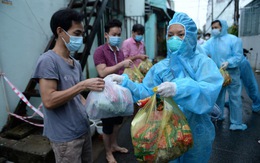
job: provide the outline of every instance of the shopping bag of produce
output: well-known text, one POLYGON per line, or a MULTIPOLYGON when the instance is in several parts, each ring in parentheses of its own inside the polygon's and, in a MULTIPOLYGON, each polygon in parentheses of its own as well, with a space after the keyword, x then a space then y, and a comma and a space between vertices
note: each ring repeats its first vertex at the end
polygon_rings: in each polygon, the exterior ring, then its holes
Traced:
POLYGON ((174 159, 180 156, 190 148, 193 146, 193 140, 191 131, 188 123, 185 116, 174 101, 170 98, 157 98, 155 93, 154 95, 148 98, 139 101, 138 103, 140 107, 143 106, 137 113, 134 118, 131 124, 131 133, 132 141, 134 148, 134 153, 136 157, 139 161, 164 163, 174 159))
POLYGON ((227 70, 225 70, 222 68, 220 68, 220 72, 222 75, 224 79, 223 86, 222 84, 223 87, 229 85, 230 84, 232 80, 227 70))
POLYGON ((143 74, 144 77, 146 74, 153 65, 151 61, 149 59, 145 59, 147 60, 141 61, 141 62, 138 66, 139 71, 143 74))
POLYGON ((120 116, 128 116, 133 115, 133 101, 131 93, 128 89, 121 86, 112 81, 112 77, 108 77, 104 78, 105 82, 105 86, 103 91, 102 92, 92 91, 88 94, 86 101, 86 111, 90 119, 96 119, 113 117, 120 116))
POLYGON ((124 72, 123 73, 128 75, 129 79, 133 81, 133 82, 140 83, 141 83, 144 77, 143 75, 135 65, 131 68, 129 67, 130 68, 125 68, 124 72))

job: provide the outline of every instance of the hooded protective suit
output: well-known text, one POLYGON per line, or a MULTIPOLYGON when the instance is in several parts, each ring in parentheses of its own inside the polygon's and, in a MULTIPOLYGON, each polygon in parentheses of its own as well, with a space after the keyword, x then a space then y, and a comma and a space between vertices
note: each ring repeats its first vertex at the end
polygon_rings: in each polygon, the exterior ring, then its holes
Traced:
POLYGON ((252 107, 252 109, 255 113, 256 112, 260 111, 260 95, 258 87, 258 84, 255 77, 254 72, 253 72, 250 64, 246 57, 243 57, 240 67, 241 77, 242 82, 248 95, 253 102, 252 107))
POLYGON ((169 23, 169 27, 173 24, 181 24, 185 29, 185 37, 178 51, 174 53, 168 53, 167 58, 154 65, 148 72, 143 80, 143 83, 139 84, 132 82, 126 74, 122 82, 122 86, 129 88, 135 101, 152 95, 153 93, 152 89, 164 82, 175 82, 177 86, 176 94, 173 98, 174 100, 179 106, 187 118, 193 135, 194 143, 193 147, 179 158, 175 160, 175 162, 196 163, 201 162, 205 163, 209 160, 212 148, 212 144, 215 136, 215 130, 208 114, 212 109, 222 86, 223 79, 215 63, 205 55, 201 54, 196 51, 197 39, 197 29, 195 24, 192 19, 185 14, 176 12, 173 18, 169 23))
POLYGON ((232 79, 232 81, 230 85, 223 87, 221 91, 217 100, 217 103, 220 108, 222 112, 221 119, 224 119, 224 109, 226 89, 228 91, 229 95, 230 119, 231 124, 230 129, 234 130, 239 129, 243 130, 247 128, 245 124, 242 124, 242 110, 241 91, 242 87, 240 77, 240 73, 239 66, 243 57, 242 41, 235 36, 227 33, 228 25, 227 27, 227 22, 223 20, 219 20, 222 28, 219 35, 214 36, 209 39, 206 43, 201 46, 205 50, 206 54, 210 56, 220 69, 222 62, 228 62, 228 66, 226 70, 227 70, 232 79))

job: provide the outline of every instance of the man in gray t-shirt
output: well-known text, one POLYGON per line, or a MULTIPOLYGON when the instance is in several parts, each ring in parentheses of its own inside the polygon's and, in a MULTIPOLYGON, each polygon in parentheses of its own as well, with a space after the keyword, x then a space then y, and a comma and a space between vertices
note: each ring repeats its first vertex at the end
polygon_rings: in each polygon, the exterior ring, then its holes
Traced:
POLYGON ((82 69, 80 63, 70 56, 70 51, 77 51, 82 44, 84 28, 82 24, 83 16, 76 11, 71 9, 64 9, 56 12, 52 17, 50 22, 52 31, 56 38, 56 42, 54 48, 41 55, 37 63, 36 69, 33 78, 39 82, 41 97, 42 97, 44 118, 44 135, 49 138, 55 155, 56 162, 87 162, 92 163, 92 148, 90 131, 89 127, 88 118, 86 114, 84 105, 87 105, 84 97, 80 93, 85 90, 102 91, 105 84, 102 78, 95 78, 82 80, 82 69))

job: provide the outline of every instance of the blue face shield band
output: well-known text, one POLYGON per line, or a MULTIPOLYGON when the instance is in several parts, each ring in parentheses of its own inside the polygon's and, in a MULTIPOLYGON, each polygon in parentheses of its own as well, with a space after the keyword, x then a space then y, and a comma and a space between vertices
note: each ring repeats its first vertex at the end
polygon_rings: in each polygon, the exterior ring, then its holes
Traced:
POLYGON ((177 36, 174 36, 170 37, 167 41, 167 50, 168 48, 170 52, 174 52, 178 50, 182 43, 182 39, 177 36))
POLYGON ((139 42, 143 39, 143 35, 136 35, 135 37, 135 41, 139 42))
POLYGON ((70 39, 69 43, 65 43, 67 42, 62 38, 63 42, 64 40, 65 45, 69 51, 75 51, 79 50, 83 43, 83 37, 81 36, 73 36, 69 35, 64 29, 64 32, 68 35, 70 39))
POLYGON ((119 46, 119 45, 121 41, 121 37, 115 36, 109 36, 109 44, 112 46, 119 46))

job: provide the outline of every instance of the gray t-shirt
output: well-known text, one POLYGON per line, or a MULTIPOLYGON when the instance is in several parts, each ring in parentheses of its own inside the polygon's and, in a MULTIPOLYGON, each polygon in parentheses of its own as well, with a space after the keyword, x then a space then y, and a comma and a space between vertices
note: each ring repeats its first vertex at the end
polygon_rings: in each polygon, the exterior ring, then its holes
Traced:
MULTIPOLYGON (((81 102, 79 94, 65 104, 54 109, 48 110, 43 105, 44 121, 44 128, 43 135, 48 137, 51 141, 56 142, 63 142, 70 141, 79 137, 86 133, 90 133, 89 129, 89 125, 87 115, 85 111, 85 106, 81 102)), ((73 86, 82 80, 82 71, 81 66, 78 61, 72 58, 74 61, 74 66, 69 65, 67 62, 52 50, 50 50, 45 53, 41 55, 37 63, 35 72, 33 78, 37 80, 42 79, 46 79, 57 80, 57 91, 65 90, 73 86)))

